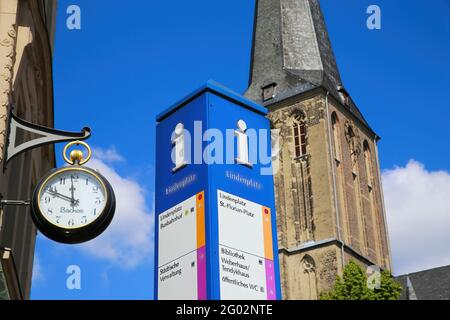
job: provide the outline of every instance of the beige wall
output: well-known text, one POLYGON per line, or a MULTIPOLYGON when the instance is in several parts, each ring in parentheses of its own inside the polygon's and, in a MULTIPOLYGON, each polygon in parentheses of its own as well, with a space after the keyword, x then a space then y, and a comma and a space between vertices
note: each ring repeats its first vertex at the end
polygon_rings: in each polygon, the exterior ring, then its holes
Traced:
POLYGON ((318 299, 320 293, 330 291, 335 282, 337 275, 342 273, 340 261, 340 252, 337 246, 333 244, 329 244, 311 250, 307 248, 292 252, 288 252, 284 250, 280 252, 279 257, 281 273, 281 286, 283 299, 292 300, 313 300, 318 299))
POLYGON ((385 225, 381 190, 374 134, 335 100, 320 88, 271 106, 269 115, 273 128, 280 130, 280 151, 275 160, 279 170, 274 176, 276 200, 278 236, 283 299, 314 299, 322 292, 327 291, 333 286, 337 274, 341 274, 343 266, 350 258, 366 265, 375 264, 390 270, 390 256, 385 225), (300 112, 304 113, 307 130, 307 155, 296 159, 294 149, 293 126, 293 117, 300 112), (337 115, 340 132, 339 139, 341 154, 339 161, 335 159, 333 132, 330 117, 334 111, 337 115), (369 183, 365 168, 366 164, 363 145, 366 140, 370 150, 370 166, 373 178, 369 183), (356 135, 350 139, 345 133, 350 125, 356 135), (350 152, 350 146, 359 150, 352 158, 350 152), (305 269, 305 264, 313 267, 305 269))
MULTIPOLYGON (((51 48, 56 11, 56 1, 20 0, 0 0, 0 160, 3 167, 3 153, 5 145, 6 117, 11 103, 15 106, 14 113, 25 120, 38 124, 53 127, 53 97, 51 48)), ((28 208, 6 207, 2 213, 0 236, 0 246, 11 248, 20 284, 21 292, 12 296, 28 298, 30 293, 36 231, 30 217, 28 208)), ((33 150, 19 156, 8 163, 6 172, 0 172, 0 192, 5 199, 15 199, 26 200, 30 199, 32 190, 38 179, 54 166, 54 151, 52 145, 33 150)), ((20 139, 31 139, 31 136, 21 134, 20 139)))
POLYGON ((380 181, 380 173, 377 159, 376 142, 374 134, 358 121, 351 117, 349 113, 337 103, 333 101, 329 107, 330 116, 334 113, 338 120, 335 124, 339 133, 339 141, 333 142, 333 148, 338 142, 341 155, 336 163, 336 182, 340 215, 343 232, 343 241, 361 254, 385 269, 391 269, 390 256, 380 181), (355 135, 353 138, 348 135, 349 129, 351 127, 355 135), (355 154, 352 160, 351 151, 352 142, 355 154), (368 161, 364 158, 368 156, 368 161))

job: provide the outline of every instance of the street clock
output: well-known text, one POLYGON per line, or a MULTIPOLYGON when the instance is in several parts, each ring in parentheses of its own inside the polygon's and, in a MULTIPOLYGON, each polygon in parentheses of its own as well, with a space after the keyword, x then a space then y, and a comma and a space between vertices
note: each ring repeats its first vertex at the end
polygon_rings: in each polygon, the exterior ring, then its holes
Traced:
POLYGON ((54 241, 72 244, 88 241, 98 236, 108 227, 114 215, 116 203, 114 192, 109 182, 96 170, 83 166, 91 158, 91 151, 88 145, 80 140, 66 144, 63 153, 64 160, 70 165, 65 167, 53 170, 43 177, 36 186, 31 203, 31 212, 34 223, 41 233, 54 241), (68 148, 75 144, 84 146, 88 153, 85 159, 81 150, 71 150, 69 157, 66 156, 68 148))

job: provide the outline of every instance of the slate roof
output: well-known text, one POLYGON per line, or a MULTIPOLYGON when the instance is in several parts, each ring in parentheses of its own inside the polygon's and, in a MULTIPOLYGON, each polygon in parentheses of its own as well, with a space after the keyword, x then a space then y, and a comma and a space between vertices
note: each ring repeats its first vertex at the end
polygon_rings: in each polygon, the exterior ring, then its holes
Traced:
POLYGON ((369 125, 352 99, 348 96, 348 103, 344 103, 343 99, 337 88, 342 87, 342 82, 321 9, 319 0, 256 0, 253 42, 249 87, 244 96, 267 107, 293 96, 321 87, 328 91, 335 99, 345 105, 351 113, 371 130, 369 125), (270 83, 276 83, 276 94, 274 99, 264 102, 262 98, 262 87, 270 83))
POLYGON ((450 266, 440 267, 403 275, 396 277, 396 280, 403 286, 403 291, 400 300, 450 300, 450 266))

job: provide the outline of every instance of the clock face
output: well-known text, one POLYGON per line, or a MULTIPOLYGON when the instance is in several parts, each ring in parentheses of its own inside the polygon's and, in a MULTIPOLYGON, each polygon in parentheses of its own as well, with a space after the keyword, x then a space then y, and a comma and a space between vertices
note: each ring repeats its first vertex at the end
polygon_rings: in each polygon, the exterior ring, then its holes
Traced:
POLYGON ((50 223, 60 228, 69 229, 75 229, 84 227, 90 225, 100 217, 105 208, 107 201, 107 191, 103 182, 95 175, 87 170, 73 169, 69 169, 60 171, 48 177, 39 190, 37 202, 41 215, 50 223))

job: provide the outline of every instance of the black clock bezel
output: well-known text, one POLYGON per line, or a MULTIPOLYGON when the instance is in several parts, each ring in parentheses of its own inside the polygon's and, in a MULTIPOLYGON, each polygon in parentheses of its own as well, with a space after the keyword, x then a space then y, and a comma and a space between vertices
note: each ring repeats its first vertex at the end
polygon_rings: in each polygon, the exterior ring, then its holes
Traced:
POLYGON ((31 215, 34 223, 38 230, 47 237, 57 242, 69 244, 75 244, 85 242, 93 239, 99 235, 108 227, 112 220, 115 212, 116 203, 114 191, 107 179, 97 171, 87 167, 76 165, 70 165, 72 166, 52 170, 39 181, 34 190, 31 205, 31 215), (104 209, 94 221, 87 225, 77 228, 69 229, 57 226, 49 222, 41 211, 39 205, 39 194, 44 184, 50 176, 55 176, 63 172, 71 170, 86 171, 101 180, 101 181, 105 187, 106 195, 106 203, 104 209))

